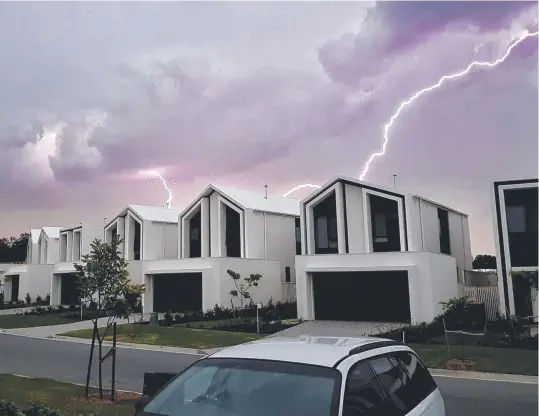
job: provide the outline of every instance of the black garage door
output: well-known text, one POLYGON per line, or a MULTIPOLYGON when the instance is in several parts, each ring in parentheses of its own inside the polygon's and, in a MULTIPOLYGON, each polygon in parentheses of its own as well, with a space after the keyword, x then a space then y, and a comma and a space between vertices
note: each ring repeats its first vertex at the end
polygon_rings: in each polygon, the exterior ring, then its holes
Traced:
POLYGON ((322 320, 363 321, 382 322, 410 322, 409 288, 407 271, 382 271, 380 272, 335 272, 313 273, 314 299, 314 309, 315 319, 322 320))
POLYGON ((80 303, 79 300, 80 292, 77 281, 77 278, 75 274, 67 273, 69 274, 61 274, 61 298, 60 300, 62 305, 76 305, 80 303))
POLYGON ((158 312, 163 313, 169 311, 174 312, 197 311, 202 310, 202 273, 182 273, 178 274, 162 274, 153 276, 154 308, 154 312, 158 312))

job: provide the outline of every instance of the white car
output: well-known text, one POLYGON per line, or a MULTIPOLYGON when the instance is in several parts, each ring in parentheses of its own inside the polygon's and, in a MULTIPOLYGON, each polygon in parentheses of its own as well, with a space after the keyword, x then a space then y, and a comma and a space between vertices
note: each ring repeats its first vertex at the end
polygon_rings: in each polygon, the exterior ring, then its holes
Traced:
POLYGON ((271 337, 225 349, 199 360, 172 380, 152 398, 145 396, 136 404, 137 415, 190 416, 383 416, 445 416, 445 404, 436 383, 417 355, 407 346, 393 341, 376 338, 347 338, 309 337, 291 338, 271 337))

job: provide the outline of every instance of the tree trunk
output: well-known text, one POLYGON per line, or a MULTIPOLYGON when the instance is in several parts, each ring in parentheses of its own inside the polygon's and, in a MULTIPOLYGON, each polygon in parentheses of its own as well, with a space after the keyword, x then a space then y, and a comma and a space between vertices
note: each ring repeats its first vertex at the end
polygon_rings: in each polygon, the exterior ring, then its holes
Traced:
POLYGON ((100 399, 103 399, 103 393, 102 372, 102 340, 101 340, 98 335, 98 341, 99 347, 98 345, 99 365, 98 369, 99 385, 99 393, 100 399))
POLYGON ((85 392, 85 397, 89 397, 89 387, 91 375, 92 366, 93 362, 93 356, 95 345, 96 336, 97 330, 97 321, 94 321, 94 325, 93 330, 92 339, 89 357, 88 367, 86 379, 85 392))

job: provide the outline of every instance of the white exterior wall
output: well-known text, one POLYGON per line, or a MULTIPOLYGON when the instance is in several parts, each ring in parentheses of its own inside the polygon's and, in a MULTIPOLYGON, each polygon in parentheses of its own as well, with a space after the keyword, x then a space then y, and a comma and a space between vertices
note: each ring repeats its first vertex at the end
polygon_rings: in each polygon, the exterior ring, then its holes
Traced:
POLYGON ((272 261, 253 259, 229 258, 191 258, 185 259, 158 261, 142 261, 142 271, 147 292, 143 295, 143 309, 145 313, 153 312, 153 302, 152 275, 157 274, 186 273, 202 273, 202 304, 204 310, 212 309, 216 304, 226 307, 230 307, 230 291, 235 288, 233 280, 226 272, 227 268, 239 273, 244 278, 253 273, 258 273, 263 276, 258 287, 251 288, 250 292, 255 303, 267 303, 270 299, 279 300, 281 296, 280 264, 276 261, 272 261))
POLYGON ((178 248, 178 225, 174 223, 143 221, 143 245, 142 256, 143 260, 158 260, 173 259, 177 258, 178 248))
MULTIPOLYGON (((438 215, 438 206, 434 204, 413 196, 413 208, 409 214, 409 222, 414 236, 409 240, 410 244, 410 250, 415 250, 419 251, 423 250, 435 253, 440 253, 440 231, 438 215)), ((472 259, 470 236, 468 217, 440 206, 440 208, 448 211, 451 256, 455 258, 459 269, 464 270, 472 270, 472 259)))
POLYGON ((456 269, 456 260, 450 256, 426 252, 394 252, 389 255, 385 253, 353 254, 339 255, 296 256, 296 267, 298 316, 306 320, 315 319, 312 278, 310 274, 314 272, 377 271, 404 270, 408 271, 408 277, 412 323, 429 322, 443 310, 439 302, 458 296, 458 289, 456 269))
POLYGON ((6 280, 6 284, 4 288, 4 295, 6 300, 11 299, 11 286, 8 279, 13 275, 19 275, 19 299, 25 300, 26 293, 29 293, 33 300, 33 302, 38 295, 44 298, 49 294, 51 294, 51 275, 54 265, 50 264, 34 265, 13 265, 7 268, 5 274, 6 280))
POLYGON ((26 264, 39 264, 39 259, 40 251, 39 243, 32 243, 31 235, 28 242, 27 251, 26 264))
POLYGON ((348 237, 349 253, 366 253, 365 233, 366 234, 364 215, 363 193, 361 189, 351 185, 345 184, 346 202, 347 223, 348 229, 348 237))

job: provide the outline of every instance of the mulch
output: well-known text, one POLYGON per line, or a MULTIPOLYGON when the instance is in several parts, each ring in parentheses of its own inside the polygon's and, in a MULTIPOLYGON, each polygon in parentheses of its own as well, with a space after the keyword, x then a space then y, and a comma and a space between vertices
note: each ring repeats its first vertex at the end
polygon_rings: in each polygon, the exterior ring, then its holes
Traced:
POLYGON ((460 371, 472 371, 474 370, 477 363, 474 361, 467 360, 451 359, 453 360, 448 360, 446 364, 447 369, 451 370, 460 371))
POLYGON ((103 390, 103 399, 100 399, 99 393, 91 394, 88 398, 84 397, 73 397, 73 400, 79 402, 98 404, 109 404, 127 401, 134 401, 138 400, 142 395, 138 393, 115 391, 115 401, 110 401, 110 391, 103 390))

